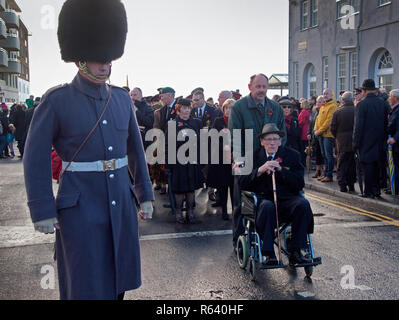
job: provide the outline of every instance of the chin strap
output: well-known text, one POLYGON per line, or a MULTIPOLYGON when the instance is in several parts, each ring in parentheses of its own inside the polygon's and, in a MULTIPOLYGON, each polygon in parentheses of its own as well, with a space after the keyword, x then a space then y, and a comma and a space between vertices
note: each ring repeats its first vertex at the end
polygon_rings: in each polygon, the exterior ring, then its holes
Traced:
POLYGON ((99 82, 105 82, 109 80, 109 76, 105 77, 106 78, 100 77, 98 77, 92 74, 89 70, 87 66, 86 62, 81 62, 80 60, 78 64, 79 66, 79 70, 83 72, 86 76, 92 80, 99 82))

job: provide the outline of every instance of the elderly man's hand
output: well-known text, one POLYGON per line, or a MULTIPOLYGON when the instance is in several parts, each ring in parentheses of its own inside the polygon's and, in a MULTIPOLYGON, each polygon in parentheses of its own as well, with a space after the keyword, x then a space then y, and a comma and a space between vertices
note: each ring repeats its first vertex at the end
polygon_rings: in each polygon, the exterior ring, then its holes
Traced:
POLYGON ((258 173, 257 175, 259 176, 265 173, 270 174, 276 171, 281 171, 282 168, 281 167, 278 161, 277 161, 271 160, 273 161, 268 161, 258 169, 258 173))

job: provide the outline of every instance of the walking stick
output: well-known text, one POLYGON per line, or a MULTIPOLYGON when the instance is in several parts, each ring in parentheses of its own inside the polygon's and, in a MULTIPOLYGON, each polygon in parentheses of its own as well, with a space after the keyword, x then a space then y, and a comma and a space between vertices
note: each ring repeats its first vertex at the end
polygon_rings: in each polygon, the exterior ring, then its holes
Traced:
POLYGON ((281 246, 280 235, 279 226, 278 213, 277 198, 276 183, 275 178, 275 174, 273 171, 272 177, 273 193, 274 197, 274 201, 276 216, 277 238, 278 236, 278 248, 279 254, 278 263, 280 264, 282 259, 281 254, 281 246))

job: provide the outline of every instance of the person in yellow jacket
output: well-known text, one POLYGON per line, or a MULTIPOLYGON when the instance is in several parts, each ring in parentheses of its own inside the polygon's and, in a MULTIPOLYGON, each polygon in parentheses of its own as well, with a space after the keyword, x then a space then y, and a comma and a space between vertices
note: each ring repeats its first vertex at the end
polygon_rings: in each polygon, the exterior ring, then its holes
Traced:
POLYGON ((338 106, 337 101, 332 98, 333 94, 331 90, 327 88, 324 90, 323 95, 325 100, 325 104, 321 107, 315 123, 314 132, 315 136, 320 137, 320 145, 326 168, 323 177, 319 178, 320 181, 325 182, 333 182, 333 173, 334 163, 333 150, 335 141, 330 129, 333 113, 337 110, 338 106))

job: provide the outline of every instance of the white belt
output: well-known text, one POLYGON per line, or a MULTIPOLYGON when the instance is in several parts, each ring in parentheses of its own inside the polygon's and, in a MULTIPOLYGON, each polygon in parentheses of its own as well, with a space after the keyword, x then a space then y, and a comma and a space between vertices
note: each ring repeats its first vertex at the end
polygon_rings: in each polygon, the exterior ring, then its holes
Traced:
MULTIPOLYGON (((99 172, 103 172, 112 170, 116 170, 122 168, 127 165, 127 157, 109 160, 102 160, 90 162, 72 162, 70 166, 68 167, 66 171, 75 172, 73 171, 80 172, 92 172, 90 171, 99 172)), ((62 165, 63 170, 68 166, 69 162, 64 162, 63 160, 62 165)))

